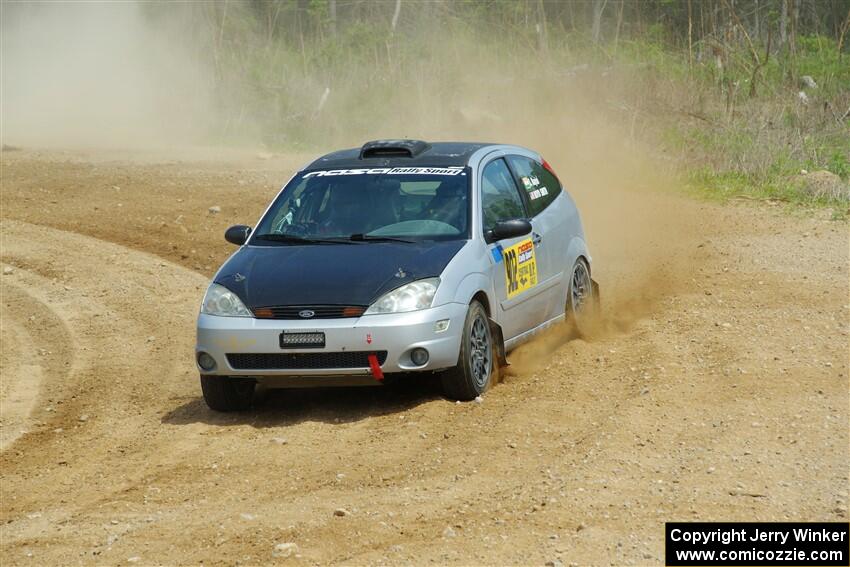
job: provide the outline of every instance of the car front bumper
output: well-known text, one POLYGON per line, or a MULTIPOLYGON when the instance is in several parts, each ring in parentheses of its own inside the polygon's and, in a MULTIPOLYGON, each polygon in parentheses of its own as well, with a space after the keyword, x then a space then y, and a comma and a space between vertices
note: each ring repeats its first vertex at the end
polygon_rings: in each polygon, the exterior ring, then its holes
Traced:
POLYGON ((439 370, 455 366, 458 360, 461 337, 468 306, 457 303, 450 303, 436 307, 408 313, 367 315, 358 318, 295 320, 280 320, 214 316, 200 313, 197 326, 196 365, 200 352, 208 353, 215 361, 215 368, 207 370, 197 366, 202 375, 217 375, 265 377, 289 376, 370 376, 372 372, 367 362, 352 368, 351 355, 359 360, 372 353, 386 356, 380 366, 383 373, 439 370), (321 348, 281 348, 279 335, 283 332, 324 332, 326 344, 321 348), (246 367, 227 355, 262 355, 251 359, 275 359, 275 355, 286 355, 286 368, 246 367), (409 354, 415 348, 425 348, 430 356, 424 365, 414 365, 409 354), (440 333, 436 331, 437 322, 449 320, 448 328, 440 333), (327 366, 344 359, 349 361, 345 367, 327 366))

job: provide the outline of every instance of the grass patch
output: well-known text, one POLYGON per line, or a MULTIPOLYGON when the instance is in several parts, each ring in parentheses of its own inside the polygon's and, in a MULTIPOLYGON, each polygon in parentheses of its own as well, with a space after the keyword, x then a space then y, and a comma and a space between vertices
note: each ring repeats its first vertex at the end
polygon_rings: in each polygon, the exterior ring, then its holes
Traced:
POLYGON ((724 172, 717 172, 708 168, 697 168, 686 172, 683 176, 682 186, 687 194, 696 198, 713 202, 724 203, 737 198, 743 198, 752 200, 784 203, 789 210, 796 211, 812 209, 832 208, 832 220, 847 220, 850 215, 850 200, 810 195, 800 190, 793 180, 780 178, 766 179, 759 179, 741 172, 728 171, 724 172))

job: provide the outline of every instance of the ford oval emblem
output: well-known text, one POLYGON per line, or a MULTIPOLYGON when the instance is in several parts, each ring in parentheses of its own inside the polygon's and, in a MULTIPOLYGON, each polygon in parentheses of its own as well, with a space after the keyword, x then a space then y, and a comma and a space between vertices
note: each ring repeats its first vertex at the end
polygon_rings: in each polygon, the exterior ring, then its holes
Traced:
POLYGON ((315 316, 315 312, 311 310, 302 310, 297 314, 302 318, 311 318, 315 316))

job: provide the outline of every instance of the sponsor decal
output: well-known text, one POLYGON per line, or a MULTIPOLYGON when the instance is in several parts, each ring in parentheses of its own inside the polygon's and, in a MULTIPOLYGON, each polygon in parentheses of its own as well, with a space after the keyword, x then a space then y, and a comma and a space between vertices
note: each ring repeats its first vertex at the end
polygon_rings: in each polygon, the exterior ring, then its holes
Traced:
POLYGON ((526 190, 531 190, 533 187, 531 180, 527 177, 521 177, 521 180, 526 190))
POLYGON ((536 259, 532 239, 526 239, 502 251, 505 265, 507 295, 509 299, 537 285, 537 278, 536 259))
POLYGON ((448 176, 465 175, 463 167, 457 166, 452 167, 412 167, 378 168, 344 169, 313 171, 304 174, 304 178, 313 177, 364 175, 362 174, 375 175, 385 174, 394 175, 441 175, 448 176))
POLYGON ((544 196, 548 195, 548 191, 545 186, 540 186, 540 189, 535 189, 529 193, 529 199, 534 200, 544 196))
POLYGON ((503 252, 503 247, 498 243, 495 247, 491 248, 491 254, 493 259, 496 264, 502 262, 503 252))

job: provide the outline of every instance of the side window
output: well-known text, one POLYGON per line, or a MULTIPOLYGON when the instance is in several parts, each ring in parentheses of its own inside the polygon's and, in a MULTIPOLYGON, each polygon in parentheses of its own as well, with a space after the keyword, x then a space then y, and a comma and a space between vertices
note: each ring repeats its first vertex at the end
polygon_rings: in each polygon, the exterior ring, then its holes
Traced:
POLYGON ((518 192, 513 178, 504 160, 500 158, 493 161, 485 166, 482 176, 481 192, 484 230, 491 230, 498 221, 516 218, 522 218, 526 216, 521 198, 518 192))
POLYGON ((508 160, 519 178, 522 189, 526 191, 532 216, 539 214, 555 200, 561 191, 561 187, 557 178, 539 163, 531 159, 520 156, 508 156, 508 160))

